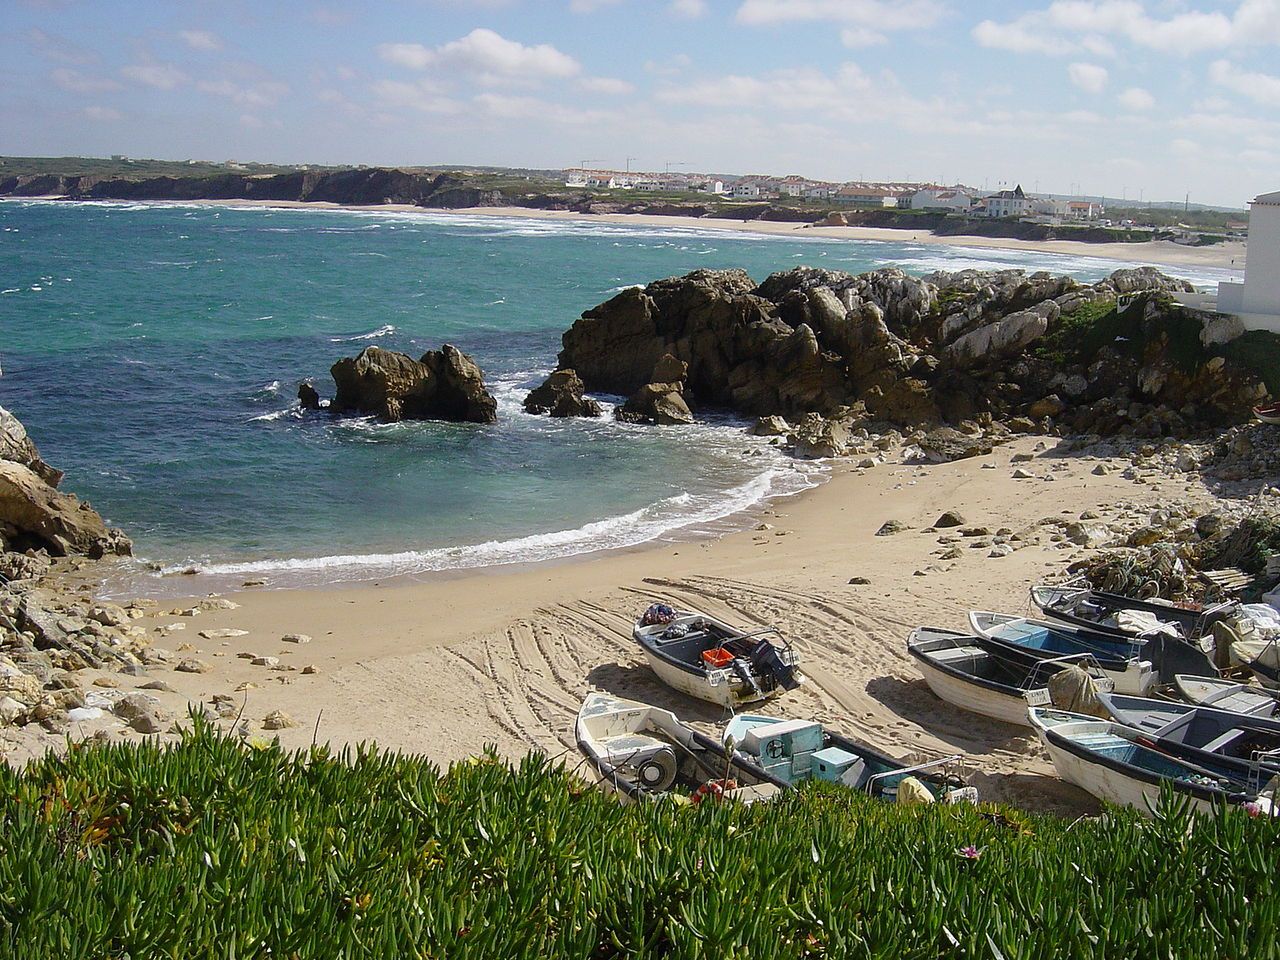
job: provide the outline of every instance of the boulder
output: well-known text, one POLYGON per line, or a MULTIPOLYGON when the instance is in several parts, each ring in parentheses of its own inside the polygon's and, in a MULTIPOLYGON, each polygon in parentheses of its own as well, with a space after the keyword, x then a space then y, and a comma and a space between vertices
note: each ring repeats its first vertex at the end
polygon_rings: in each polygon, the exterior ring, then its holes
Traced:
POLYGON ((319 395, 314 386, 309 382, 304 381, 299 384, 297 397, 302 409, 313 411, 317 411, 321 409, 321 400, 319 395))
POLYGON ((599 417, 602 412, 600 404, 593 399, 584 396, 584 383, 572 368, 553 371, 542 384, 527 395, 523 404, 526 411, 533 414, 546 414, 552 417, 599 417))
POLYGON ((55 489, 30 468, 15 461, 2 460, 0 464, 0 524, 7 524, 24 537, 46 548, 52 555, 84 554, 96 559, 109 554, 127 555, 131 553, 131 543, 120 530, 107 527, 101 516, 88 504, 80 501, 73 495, 55 489))
POLYGON ((776 415, 758 418, 757 422, 750 428, 750 433, 755 436, 785 436, 791 431, 791 427, 784 417, 776 415))
POLYGON ((50 486, 56 487, 62 480, 64 474, 43 461, 35 444, 28 435, 22 423, 10 412, 0 405, 0 460, 8 460, 27 467, 50 486))
POLYGON ((389 422, 411 419, 488 423, 496 422, 496 400, 486 389, 481 370, 472 359, 447 343, 440 351, 429 351, 417 361, 405 354, 374 347, 365 348, 357 357, 341 359, 330 369, 338 389, 330 408, 337 413, 371 414, 389 422))
POLYGON ((1020 352, 1047 332, 1050 322, 1058 317, 1060 310, 1053 301, 1045 301, 1029 309, 1018 311, 998 320, 983 325, 957 339, 947 348, 946 356, 960 367, 977 365, 985 361, 1002 359, 1020 352))
POLYGON ((810 413, 801 419, 792 430, 789 439, 794 455, 801 458, 810 459, 837 457, 842 456, 848 452, 850 440, 850 432, 846 423, 838 420, 829 420, 816 413, 810 413))
POLYGON ((623 422, 667 425, 690 424, 694 422, 694 417, 684 398, 681 385, 677 383, 648 383, 635 392, 615 413, 616 418, 623 422))

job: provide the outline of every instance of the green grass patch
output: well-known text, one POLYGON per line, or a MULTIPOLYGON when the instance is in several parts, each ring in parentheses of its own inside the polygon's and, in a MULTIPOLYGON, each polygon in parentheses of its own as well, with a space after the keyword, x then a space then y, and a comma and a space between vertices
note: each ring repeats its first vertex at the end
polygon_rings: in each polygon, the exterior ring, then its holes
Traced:
POLYGON ((1110 810, 1105 820, 1075 823, 982 807, 894 807, 830 785, 813 785, 771 804, 686 806, 667 800, 625 807, 536 755, 512 767, 490 757, 441 771, 423 759, 371 750, 284 752, 273 744, 241 745, 198 723, 177 748, 134 743, 74 748, 17 772, 0 767, 0 956, 27 960, 97 958, 622 958, 1004 957, 1010 960, 1073 957, 1276 957, 1280 894, 1274 882, 1280 846, 1280 822, 1230 810, 1199 818, 1168 799, 1155 820, 1110 810))
POLYGON ((1032 355, 1059 365, 1075 362, 1094 353, 1103 346, 1114 341, 1121 326, 1115 300, 1099 300, 1084 304, 1071 312, 1061 314, 1033 349, 1032 355))

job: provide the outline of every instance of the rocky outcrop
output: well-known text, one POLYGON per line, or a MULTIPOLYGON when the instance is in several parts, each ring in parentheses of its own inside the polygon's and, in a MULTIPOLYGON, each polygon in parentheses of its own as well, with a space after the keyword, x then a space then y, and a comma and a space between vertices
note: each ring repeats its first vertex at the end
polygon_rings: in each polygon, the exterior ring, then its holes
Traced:
POLYGON ((617 408, 615 415, 618 420, 624 422, 670 425, 689 424, 694 422, 694 417, 677 384, 656 382, 644 385, 629 398, 623 406, 617 408))
POLYGON ((315 387, 309 382, 303 382, 299 384, 297 396, 301 409, 311 411, 317 411, 321 409, 321 399, 315 387))
POLYGON ((647 423, 662 425, 674 425, 694 423, 694 417, 685 396, 688 365, 669 354, 664 354, 656 363, 647 383, 638 389, 615 413, 617 419, 624 422, 647 423))
MULTIPOLYGON (((1015 270, 938 273, 921 279, 892 268, 856 275, 802 267, 770 276, 758 286, 741 270, 704 270, 627 290, 583 314, 563 336, 559 364, 577 371, 588 389, 634 396, 633 411, 651 409, 656 397, 673 395, 653 369, 667 354, 687 367, 679 395, 685 400, 764 418, 777 415, 798 423, 810 412, 849 422, 881 421, 900 426, 950 425, 973 437, 999 420, 1015 430, 1073 429, 1103 433, 1174 434, 1243 419, 1268 390, 1242 351, 1226 352, 1202 332, 1214 318, 1190 313, 1169 297, 1190 287, 1151 268, 1124 269, 1093 285, 1070 278, 1015 270)), ((949 457, 960 444, 952 439, 939 454, 949 457)), ((813 449, 833 449, 839 445, 821 441, 813 449)))
MULTIPOLYGON (((107 526, 100 515, 87 503, 82 503, 73 495, 56 489, 64 474, 44 463, 19 420, 7 410, 0 408, 0 551, 43 550, 54 556, 81 554, 96 559, 108 555, 129 555, 132 544, 122 531, 107 526)), ((25 576, 40 576, 48 567, 37 555, 23 559, 5 560, 5 570, 25 576)))
POLYGON ((13 461, 29 468, 48 484, 55 487, 61 482, 64 474, 43 461, 35 444, 28 435, 23 425, 14 415, 4 408, 0 406, 0 460, 13 461))
POLYGON ((447 343, 438 351, 430 351, 417 360, 405 354, 374 347, 365 348, 356 358, 343 358, 330 368, 338 391, 329 409, 338 414, 371 414, 389 423, 406 419, 443 420, 461 422, 491 423, 496 421, 496 400, 486 389, 482 372, 472 359, 447 343))
POLYGON ((58 490, 47 483, 30 468, 12 461, 0 461, 0 525, 15 532, 5 536, 14 545, 21 546, 25 542, 47 549, 54 557, 80 553, 96 559, 109 554, 129 555, 131 543, 120 531, 108 528, 100 516, 89 504, 80 502, 75 496, 58 490))
POLYGON ((584 395, 584 383, 572 368, 553 371, 542 384, 527 395, 523 404, 525 411, 534 414, 543 414, 558 418, 579 417, 595 418, 601 416, 602 408, 598 402, 584 395))

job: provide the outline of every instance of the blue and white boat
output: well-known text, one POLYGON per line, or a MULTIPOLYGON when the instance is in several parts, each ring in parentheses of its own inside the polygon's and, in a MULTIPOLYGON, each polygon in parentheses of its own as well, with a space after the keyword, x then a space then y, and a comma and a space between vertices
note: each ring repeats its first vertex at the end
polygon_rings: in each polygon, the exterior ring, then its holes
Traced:
POLYGON ((873 748, 827 730, 817 721, 781 718, 741 713, 727 724, 721 738, 727 749, 752 759, 769 779, 796 785, 807 780, 823 780, 844 785, 884 800, 896 801, 904 779, 913 778, 925 787, 932 799, 945 802, 977 802, 977 791, 948 770, 962 759, 957 755, 917 764, 905 764, 873 748))
POLYGON ((1258 813, 1275 813, 1274 771, 1264 764, 1214 755, 1124 724, 1049 708, 1031 707, 1028 716, 1060 777, 1102 800, 1134 808, 1150 816, 1166 784, 1188 799, 1197 810, 1208 812, 1219 804, 1254 804, 1258 813))
POLYGON ((1143 695, 1157 682, 1158 676, 1152 661, 1143 655, 1146 647, 1144 642, 1060 624, 984 611, 970 611, 969 618, 974 633, 983 640, 983 646, 997 656, 1030 671, 1040 662, 1068 657, 1088 657, 1114 685, 1115 692, 1143 695))

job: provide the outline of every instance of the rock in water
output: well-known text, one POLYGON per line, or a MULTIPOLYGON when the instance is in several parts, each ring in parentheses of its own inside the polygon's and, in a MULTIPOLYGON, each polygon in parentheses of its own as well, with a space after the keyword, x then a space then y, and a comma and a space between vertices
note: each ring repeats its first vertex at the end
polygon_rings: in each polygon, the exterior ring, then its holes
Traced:
POLYGON ((445 344, 440 351, 429 351, 417 361, 405 354, 374 347, 365 348, 356 358, 343 358, 330 369, 338 390, 330 408, 335 412, 371 414, 390 422, 408 419, 431 419, 461 422, 491 423, 496 421, 496 400, 486 389, 480 369, 473 360, 451 345, 445 344))
POLYGON ((648 423, 663 425, 690 424, 694 422, 694 417, 683 396, 679 384, 667 383, 650 383, 643 386, 630 397, 624 405, 618 408, 615 415, 622 422, 648 423))
POLYGON ((544 383, 529 393, 526 397, 523 404, 526 411, 533 414, 546 414, 552 417, 600 417, 602 410, 598 402, 583 395, 585 387, 580 377, 571 369, 560 369, 550 374, 544 383))
POLYGON ((320 397, 314 386, 309 382, 304 381, 298 385, 298 400, 303 410, 317 411, 321 409, 320 397))

